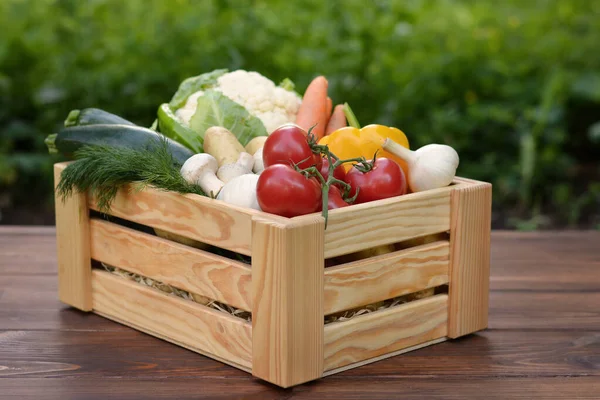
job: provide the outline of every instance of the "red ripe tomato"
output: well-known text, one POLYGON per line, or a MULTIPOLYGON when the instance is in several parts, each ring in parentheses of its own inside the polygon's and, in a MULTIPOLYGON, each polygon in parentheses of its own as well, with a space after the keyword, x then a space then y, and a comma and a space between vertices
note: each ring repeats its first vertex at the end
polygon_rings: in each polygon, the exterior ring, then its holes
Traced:
POLYGON ((383 158, 378 158, 375 162, 372 170, 364 173, 355 167, 353 167, 347 172, 345 182, 351 185, 351 197, 356 193, 356 188, 360 188, 355 203, 363 203, 393 197, 405 194, 407 186, 405 175, 399 165, 391 159, 383 158))
POLYGON ((265 142, 263 149, 263 160, 265 168, 276 164, 297 165, 301 170, 315 165, 319 170, 321 167, 321 157, 317 154, 313 153, 308 143, 307 134, 303 129, 293 124, 287 124, 278 128, 270 134, 265 142))
POLYGON ((286 217, 293 217, 316 212, 321 208, 322 202, 322 197, 321 186, 315 178, 307 178, 289 165, 277 164, 265 169, 261 174, 258 180, 257 187, 257 196, 258 202, 262 210, 266 212, 286 217))
POLYGON ((340 190, 338 187, 332 185, 332 186, 329 187, 328 198, 328 209, 330 210, 345 207, 350 205, 344 201, 340 190))
MULTIPOLYGON (((327 181, 329 174, 329 162, 327 158, 323 156, 322 161, 322 165, 320 169, 320 172, 324 179, 327 181)), ((334 169, 334 177, 339 180, 344 181, 345 175, 346 177, 346 172, 343 166, 344 165, 341 165, 334 169)))

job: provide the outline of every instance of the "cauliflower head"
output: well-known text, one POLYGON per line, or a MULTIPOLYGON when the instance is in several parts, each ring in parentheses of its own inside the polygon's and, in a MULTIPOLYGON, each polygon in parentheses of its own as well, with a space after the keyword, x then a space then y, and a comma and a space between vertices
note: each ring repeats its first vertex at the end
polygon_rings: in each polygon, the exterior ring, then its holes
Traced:
MULTIPOLYGON (((261 120, 269 134, 282 125, 295 122, 298 111, 302 101, 299 95, 293 91, 276 86, 274 82, 260 74, 252 71, 238 70, 220 76, 217 80, 217 85, 210 89, 220 92, 227 97, 246 108, 248 112, 261 120)), ((189 96, 184 106, 176 111, 176 116, 188 127, 192 117, 196 111, 198 97, 203 95, 204 91, 198 91, 189 96)))

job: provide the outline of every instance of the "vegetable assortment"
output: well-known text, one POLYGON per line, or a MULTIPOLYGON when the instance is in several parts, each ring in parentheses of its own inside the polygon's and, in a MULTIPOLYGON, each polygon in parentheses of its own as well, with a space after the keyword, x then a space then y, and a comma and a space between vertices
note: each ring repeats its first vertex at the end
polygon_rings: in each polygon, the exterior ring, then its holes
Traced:
POLYGON ((238 207, 250 208, 291 218, 320 211, 327 221, 328 210, 336 209, 449 185, 454 178, 459 159, 454 149, 445 145, 431 144, 414 151, 410 150, 407 136, 397 128, 374 124, 361 127, 348 104, 334 104, 328 93, 328 81, 320 75, 311 82, 302 98, 294 90, 294 84, 287 78, 279 85, 258 73, 239 70, 230 72, 222 69, 185 79, 170 100, 158 106, 156 120, 150 128, 142 127, 113 114, 94 108, 72 111, 59 131, 46 139, 49 151, 61 153, 76 160, 65 169, 58 191, 64 197, 74 190, 90 190, 108 208, 118 189, 129 183, 154 185, 157 189, 205 195, 238 207))

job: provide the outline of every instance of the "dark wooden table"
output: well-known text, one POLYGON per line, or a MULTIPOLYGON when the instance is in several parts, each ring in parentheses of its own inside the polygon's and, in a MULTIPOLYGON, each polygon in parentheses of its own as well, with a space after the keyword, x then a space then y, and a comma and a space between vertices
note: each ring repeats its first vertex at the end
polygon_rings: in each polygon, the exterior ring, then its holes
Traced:
POLYGON ((56 255, 53 228, 0 227, 0 398, 35 399, 113 398, 118 399, 190 398, 303 399, 363 399, 442 399, 487 398, 600 399, 600 232, 513 233, 494 232, 492 238, 492 268, 489 330, 368 365, 287 390, 259 381, 241 371, 91 314, 80 312, 60 304, 57 299, 56 255))

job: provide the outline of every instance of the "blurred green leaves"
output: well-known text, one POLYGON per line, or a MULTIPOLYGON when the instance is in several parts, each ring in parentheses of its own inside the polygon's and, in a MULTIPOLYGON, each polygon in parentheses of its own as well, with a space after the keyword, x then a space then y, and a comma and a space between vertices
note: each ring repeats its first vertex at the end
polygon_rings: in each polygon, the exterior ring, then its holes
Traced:
POLYGON ((335 103, 350 102, 360 121, 396 125, 408 135, 413 147, 436 141, 454 146, 461 156, 460 174, 494 183, 495 225, 530 229, 548 226, 594 226, 600 216, 600 197, 594 188, 600 174, 600 72, 600 6, 594 1, 527 0, 435 0, 406 2, 378 0, 319 1, 265 0, 170 0, 2 0, 0 6, 0 189, 14 205, 52 198, 51 160, 45 153, 43 138, 57 128, 72 108, 100 107, 147 127, 154 120, 159 104, 169 101, 182 79, 218 68, 258 70, 276 82, 290 76, 301 93, 313 76, 324 74, 329 78, 331 95, 335 103))

